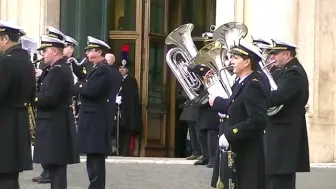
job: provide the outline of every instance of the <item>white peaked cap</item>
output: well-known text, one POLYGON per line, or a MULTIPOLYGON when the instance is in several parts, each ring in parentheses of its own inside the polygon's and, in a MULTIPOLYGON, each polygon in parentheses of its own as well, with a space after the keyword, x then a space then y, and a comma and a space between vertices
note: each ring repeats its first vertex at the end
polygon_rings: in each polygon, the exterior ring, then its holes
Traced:
POLYGON ((69 36, 65 36, 65 39, 66 43, 69 43, 75 46, 78 46, 78 42, 76 40, 69 36))

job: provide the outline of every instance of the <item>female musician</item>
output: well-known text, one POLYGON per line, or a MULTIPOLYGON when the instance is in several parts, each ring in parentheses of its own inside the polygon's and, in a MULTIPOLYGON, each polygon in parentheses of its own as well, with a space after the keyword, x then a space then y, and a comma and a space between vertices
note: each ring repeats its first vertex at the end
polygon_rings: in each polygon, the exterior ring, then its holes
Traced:
MULTIPOLYGON (((225 188, 230 188, 234 186, 235 189, 265 189, 264 176, 265 178, 263 135, 266 124, 267 110, 267 102, 270 91, 268 85, 261 74, 257 72, 258 64, 262 57, 258 48, 242 38, 237 46, 233 47, 230 52, 232 53, 231 59, 234 73, 240 78, 233 86, 233 92, 230 98, 226 100, 219 97, 210 97, 209 102, 212 107, 221 113, 220 126, 221 131, 219 141, 219 147, 222 149, 230 150, 235 154, 234 161, 234 166, 231 170, 237 178, 218 178, 218 164, 214 171, 211 186, 216 187, 217 180, 221 180, 225 188)), ((226 166, 220 162, 221 167, 226 166)))

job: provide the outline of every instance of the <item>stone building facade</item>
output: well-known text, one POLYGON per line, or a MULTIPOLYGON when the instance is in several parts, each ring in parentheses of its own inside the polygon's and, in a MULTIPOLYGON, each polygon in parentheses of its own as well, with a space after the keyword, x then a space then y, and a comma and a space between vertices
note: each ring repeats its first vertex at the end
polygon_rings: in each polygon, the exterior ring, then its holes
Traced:
MULTIPOLYGON (((310 85, 309 109, 307 115, 310 149, 311 162, 335 162, 336 152, 336 85, 335 75, 336 69, 335 63, 336 55, 335 47, 336 45, 336 33, 335 29, 336 21, 336 11, 335 7, 336 3, 334 0, 253 0, 217 0, 216 5, 216 26, 231 21, 239 21, 245 23, 249 29, 249 35, 264 37, 283 39, 294 43, 298 45, 298 57, 308 73, 310 85)), ((0 19, 14 22, 24 28, 28 36, 38 40, 40 35, 44 32, 46 26, 49 25, 60 28, 60 10, 61 4, 60 0, 0 0, 0 19)))

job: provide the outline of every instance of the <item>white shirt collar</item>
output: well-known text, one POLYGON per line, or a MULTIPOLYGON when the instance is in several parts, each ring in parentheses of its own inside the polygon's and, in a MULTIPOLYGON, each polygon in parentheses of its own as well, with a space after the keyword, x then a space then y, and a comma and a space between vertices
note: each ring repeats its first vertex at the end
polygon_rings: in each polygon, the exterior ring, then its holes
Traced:
POLYGON ((239 79, 239 84, 241 84, 244 80, 245 79, 249 76, 252 72, 249 74, 244 76, 239 79))

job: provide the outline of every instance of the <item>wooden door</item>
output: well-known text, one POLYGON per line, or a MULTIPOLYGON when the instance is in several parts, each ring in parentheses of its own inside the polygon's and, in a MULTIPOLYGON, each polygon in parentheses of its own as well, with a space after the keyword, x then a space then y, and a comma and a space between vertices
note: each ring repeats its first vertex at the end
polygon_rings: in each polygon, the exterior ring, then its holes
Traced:
MULTIPOLYGON (((132 64, 129 70, 129 74, 133 76, 137 81, 140 95, 143 81, 142 74, 141 46, 142 38, 142 0, 108 0, 108 9, 107 13, 108 17, 108 21, 109 35, 108 43, 111 48, 111 52, 115 55, 116 61, 121 61, 121 46, 126 45, 129 47, 128 58, 131 64, 132 64)), ((135 139, 135 143, 136 142, 134 151, 133 152, 133 156, 138 156, 140 153, 140 144, 141 137, 135 139)), ((138 124, 143 125, 142 122, 138 124)))
POLYGON ((169 151, 173 151, 173 146, 169 141, 170 131, 168 126, 169 114, 168 108, 169 90, 167 82, 167 65, 165 62, 166 47, 165 40, 168 30, 168 0, 145 0, 143 9, 144 13, 143 42, 143 59, 142 61, 144 70, 142 74, 143 81, 142 96, 142 100, 144 104, 142 111, 143 113, 143 120, 144 124, 142 136, 142 143, 141 156, 146 156, 165 157, 169 155, 169 151))

